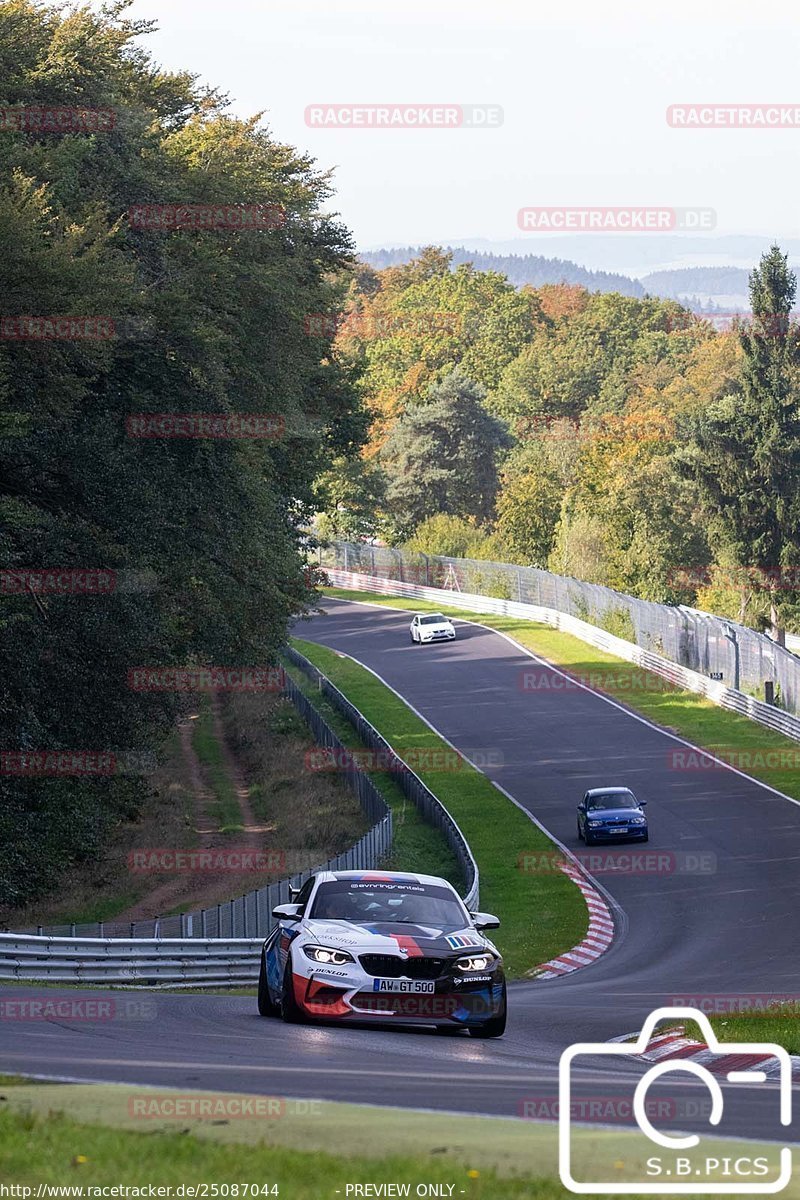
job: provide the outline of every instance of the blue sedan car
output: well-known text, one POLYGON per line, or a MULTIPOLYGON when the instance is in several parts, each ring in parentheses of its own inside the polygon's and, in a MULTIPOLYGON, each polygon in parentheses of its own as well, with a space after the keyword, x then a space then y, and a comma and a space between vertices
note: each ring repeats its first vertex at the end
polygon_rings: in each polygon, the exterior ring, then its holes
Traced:
POLYGON ((623 787, 594 788, 586 792, 578 807, 577 820, 577 835, 589 845, 621 839, 632 839, 648 842, 648 822, 643 810, 646 801, 639 801, 630 789, 623 787))

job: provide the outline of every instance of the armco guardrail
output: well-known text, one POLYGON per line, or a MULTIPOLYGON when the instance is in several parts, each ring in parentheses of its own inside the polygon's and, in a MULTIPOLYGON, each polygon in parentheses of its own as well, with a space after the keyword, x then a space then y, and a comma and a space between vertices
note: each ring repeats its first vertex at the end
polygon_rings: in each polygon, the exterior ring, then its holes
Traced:
POLYGON ((36 981, 109 984, 135 987, 248 986, 257 980, 262 939, 117 939, 59 938, 0 933, 0 979, 15 979, 36 981))
MULTIPOLYGON (((514 601, 560 612, 615 634, 659 656, 729 687, 766 700, 765 685, 770 682, 783 710, 800 717, 800 663, 797 656, 758 631, 728 619, 690 607, 644 600, 603 586, 541 569, 513 564, 430 555, 382 546, 334 541, 319 549, 320 565, 403 582, 514 601)), ((676 582, 682 573, 676 569, 676 582)))
POLYGON ((722 707, 734 711, 794 740, 800 741, 800 718, 724 685, 577 618, 554 609, 479 595, 428 587, 326 567, 331 584, 338 587, 427 600, 443 606, 471 611, 511 616, 543 623, 573 635, 585 642, 664 678, 679 688, 701 694, 722 707))
POLYGON ((365 744, 393 766, 393 775, 406 796, 413 802, 426 821, 439 829, 458 860, 464 880, 464 902, 469 910, 477 909, 479 902, 479 875, 478 868, 467 841, 449 811, 392 748, 388 742, 335 685, 307 659, 292 647, 286 647, 286 658, 317 684, 321 692, 354 727, 365 744))

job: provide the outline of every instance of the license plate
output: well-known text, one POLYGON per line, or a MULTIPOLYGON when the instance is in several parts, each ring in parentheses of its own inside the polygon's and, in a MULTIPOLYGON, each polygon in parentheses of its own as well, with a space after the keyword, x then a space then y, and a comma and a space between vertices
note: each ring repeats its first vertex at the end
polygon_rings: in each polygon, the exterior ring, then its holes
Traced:
POLYGON ((384 993, 429 994, 435 991, 435 981, 406 980, 398 979, 373 979, 373 991, 384 993))
POLYGON ((613 831, 617 833, 625 834, 629 832, 628 826, 618 826, 614 827, 613 831))

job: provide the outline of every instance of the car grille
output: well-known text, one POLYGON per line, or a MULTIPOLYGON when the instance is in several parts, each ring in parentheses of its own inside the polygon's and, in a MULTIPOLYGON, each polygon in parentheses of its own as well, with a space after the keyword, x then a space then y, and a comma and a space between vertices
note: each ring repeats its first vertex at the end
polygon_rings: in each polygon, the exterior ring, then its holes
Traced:
POLYGON ((360 963, 366 972, 372 976, 388 978, 404 978, 424 980, 437 979, 442 973, 446 960, 441 958, 414 957, 406 959, 393 955, 366 954, 358 956, 360 963))

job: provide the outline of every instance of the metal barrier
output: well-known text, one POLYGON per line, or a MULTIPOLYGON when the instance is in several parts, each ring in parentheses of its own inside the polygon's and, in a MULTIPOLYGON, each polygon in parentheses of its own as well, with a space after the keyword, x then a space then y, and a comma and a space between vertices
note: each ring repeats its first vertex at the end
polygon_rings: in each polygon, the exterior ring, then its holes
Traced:
POLYGON ((426 587, 352 572, 326 568, 326 572, 333 586, 391 595, 404 596, 431 601, 439 605, 476 612, 510 616, 546 624, 570 634, 589 644, 662 677, 679 688, 701 694, 720 706, 745 716, 793 740, 800 741, 800 718, 702 675, 584 621, 554 609, 479 595, 426 587))
POLYGON ((772 682, 781 708, 800 717, 800 662, 797 656, 757 631, 730 620, 692 608, 643 600, 610 588, 536 568, 504 563, 414 553, 392 548, 335 541, 319 551, 321 565, 370 576, 524 604, 558 612, 603 629, 665 659, 724 683, 732 690, 764 698, 764 683, 772 682))
POLYGON ((479 906, 479 874, 477 865, 464 835, 446 807, 400 757, 380 733, 330 680, 307 659, 292 647, 286 647, 285 656, 319 686, 320 691, 353 726, 366 746, 375 751, 390 765, 395 778, 404 793, 414 804, 426 821, 440 830, 456 857, 462 872, 465 887, 464 904, 473 911, 479 906))

